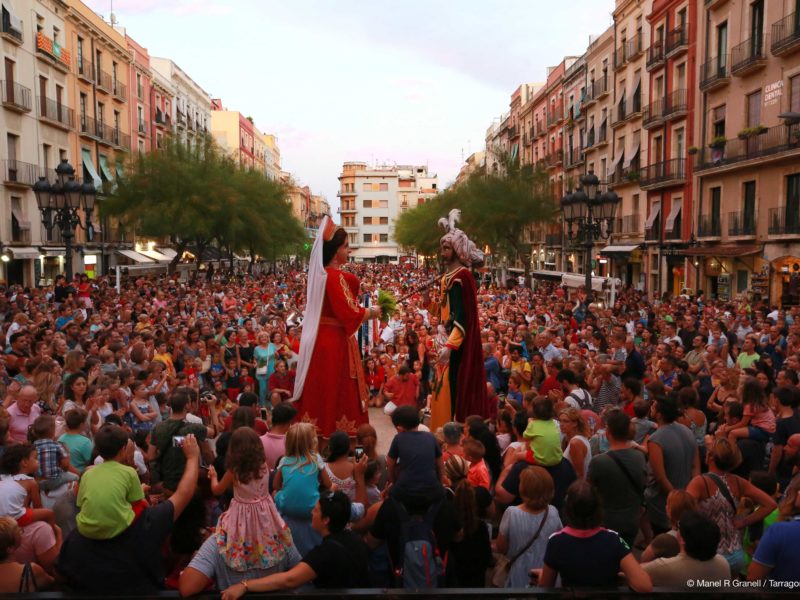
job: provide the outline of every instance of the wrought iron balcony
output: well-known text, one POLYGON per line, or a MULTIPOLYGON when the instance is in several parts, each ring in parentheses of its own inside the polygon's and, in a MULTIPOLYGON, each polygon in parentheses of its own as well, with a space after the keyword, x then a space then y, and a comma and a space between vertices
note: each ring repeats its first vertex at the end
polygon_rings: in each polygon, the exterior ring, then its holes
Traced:
POLYGON ((6 185, 21 186, 32 186, 38 179, 38 166, 36 165, 15 160, 6 159, 2 161, 3 175, 3 181, 6 185))
POLYGON ((643 189, 653 189, 685 183, 686 178, 685 165, 685 159, 681 158, 676 158, 659 162, 645 167, 640 170, 640 187, 643 189))
POLYGON ((96 85, 97 89, 104 91, 107 93, 111 94, 113 90, 113 83, 112 76, 104 71, 98 67, 96 70, 96 85))
POLYGON ((702 65, 701 72, 700 89, 704 91, 710 91, 728 84, 730 77, 730 73, 727 59, 720 60, 720 57, 714 57, 702 65))
POLYGON ((128 93, 127 86, 118 79, 114 79, 112 83, 112 93, 115 98, 126 103, 128 98, 128 93))
POLYGON ((659 98, 645 107, 643 111, 643 120, 642 124, 645 129, 653 128, 662 124, 665 116, 665 100, 660 98, 659 98))
POLYGON ((745 139, 736 138, 726 140, 724 145, 716 149, 702 148, 697 158, 696 169, 703 170, 721 167, 730 164, 785 152, 790 151, 800 151, 800 124, 795 123, 791 125, 783 124, 771 127, 761 134, 757 134, 745 139))
POLYGON ((608 87, 608 82, 606 78, 602 79, 591 81, 587 87, 585 100, 584 101, 584 106, 587 107, 603 97, 607 96, 609 92, 608 87))
POLYGON ((4 14, 2 20, 2 24, 0 30, 1 35, 18 45, 22 45, 24 41, 23 32, 12 24, 11 21, 10 15, 4 14))
POLYGON ((614 65, 615 69, 620 69, 627 63, 639 56, 643 52, 642 43, 642 36, 637 34, 634 38, 628 40, 616 49, 614 55, 614 65))
POLYGON ((646 69, 649 71, 664 65, 665 55, 664 40, 660 40, 653 43, 648 49, 646 64, 646 69))
POLYGON ((39 108, 39 116, 51 124, 64 129, 69 130, 74 128, 74 111, 60 103, 47 97, 37 97, 37 104, 39 108))
POLYGON ((756 228, 755 217, 753 213, 748 214, 744 210, 728 212, 728 236, 754 236, 756 232, 756 228))
POLYGON ((786 55, 800 49, 800 11, 790 14, 773 24, 771 30, 771 50, 773 55, 778 56, 786 55))
POLYGON ((93 63, 85 59, 77 59, 76 71, 79 78, 87 82, 93 83, 95 79, 95 68, 93 63))
POLYGON ((545 247, 561 247, 563 243, 563 233, 559 233, 551 234, 553 233, 545 235, 545 247))
POLYGON ((679 54, 687 50, 688 46, 688 36, 687 27, 684 25, 676 28, 667 33, 665 43, 665 57, 670 58, 679 54))
POLYGON ((800 234, 800 211, 796 205, 794 206, 787 206, 770 209, 769 214, 768 231, 770 235, 796 235, 800 234))
POLYGON ((748 74, 765 66, 766 64, 766 45, 763 35, 746 40, 734 47, 731 53, 731 71, 733 75, 740 76, 748 74))
POLYGON ((721 237, 721 225, 719 215, 700 215, 698 218, 698 237, 702 238, 721 237))
POLYGON ((1 97, 3 106, 17 112, 24 113, 32 111, 32 94, 30 89, 12 81, 9 80, 5 81, 0 81, 1 97))

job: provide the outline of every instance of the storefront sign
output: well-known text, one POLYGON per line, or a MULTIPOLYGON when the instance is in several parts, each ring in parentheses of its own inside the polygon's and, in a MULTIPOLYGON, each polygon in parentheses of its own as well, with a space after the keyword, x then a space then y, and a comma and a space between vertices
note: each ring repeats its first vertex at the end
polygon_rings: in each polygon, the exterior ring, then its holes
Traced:
POLYGON ((782 96, 784 83, 782 79, 766 86, 764 90, 764 106, 766 107, 776 105, 782 96))

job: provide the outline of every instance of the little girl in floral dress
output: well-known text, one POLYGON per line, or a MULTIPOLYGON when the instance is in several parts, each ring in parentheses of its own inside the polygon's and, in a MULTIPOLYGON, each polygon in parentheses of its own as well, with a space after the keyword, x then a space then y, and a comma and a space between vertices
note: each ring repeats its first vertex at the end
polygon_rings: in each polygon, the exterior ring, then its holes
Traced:
POLYGON ((243 572, 253 569, 269 569, 282 561, 293 544, 291 531, 279 514, 269 491, 269 473, 262 443, 256 432, 248 427, 240 427, 233 432, 226 457, 226 473, 220 482, 213 467, 209 468, 212 492, 219 496, 233 484, 234 496, 227 511, 220 516, 216 530, 218 548, 227 566, 235 571, 243 572))

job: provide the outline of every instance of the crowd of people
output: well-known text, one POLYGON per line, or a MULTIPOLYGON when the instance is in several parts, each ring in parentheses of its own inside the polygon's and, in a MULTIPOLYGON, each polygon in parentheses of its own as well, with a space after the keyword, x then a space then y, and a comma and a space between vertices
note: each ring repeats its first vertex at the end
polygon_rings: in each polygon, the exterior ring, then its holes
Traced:
POLYGON ((239 273, 182 283, 177 276, 141 277, 123 282, 119 291, 106 279, 68 281, 60 276, 52 287, 26 289, 11 286, 0 297, 0 320, 6 348, 0 360, 0 592, 70 589, 83 592, 144 594, 168 587, 189 595, 216 588, 229 600, 253 592, 300 588, 543 586, 611 588, 623 585, 642 592, 705 582, 790 588, 800 585, 800 477, 797 472, 800 443, 800 307, 779 308, 744 298, 724 302, 699 296, 653 297, 634 289, 621 290, 613 305, 587 302, 585 293, 541 282, 533 286, 502 285, 478 273, 477 301, 489 410, 438 426, 430 422, 438 359, 434 341, 441 324, 431 306, 436 272, 390 265, 342 264, 361 281, 359 302, 374 303, 378 290, 389 290, 400 300, 397 314, 382 322, 370 312, 357 333, 363 368, 373 422, 347 423, 323 437, 313 415, 298 412, 294 389, 305 306, 306 274, 290 270, 255 276, 239 273), (374 420, 390 418, 395 434, 379 442, 374 420))

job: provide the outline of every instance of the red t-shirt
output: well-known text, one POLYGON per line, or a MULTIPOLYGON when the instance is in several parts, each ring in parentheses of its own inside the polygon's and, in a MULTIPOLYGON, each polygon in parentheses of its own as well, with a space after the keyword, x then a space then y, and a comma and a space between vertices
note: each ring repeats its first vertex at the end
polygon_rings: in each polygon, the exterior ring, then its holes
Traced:
POLYGON ((397 406, 410 405, 416 405, 416 397, 418 389, 418 381, 415 374, 409 373, 406 382, 402 381, 401 376, 397 375, 388 381, 383 390, 393 395, 390 400, 397 406))

